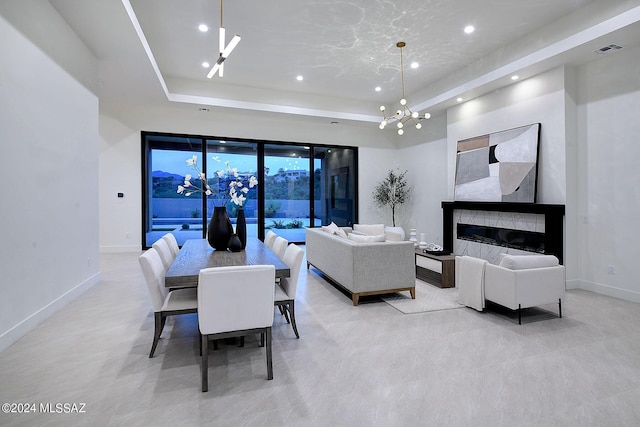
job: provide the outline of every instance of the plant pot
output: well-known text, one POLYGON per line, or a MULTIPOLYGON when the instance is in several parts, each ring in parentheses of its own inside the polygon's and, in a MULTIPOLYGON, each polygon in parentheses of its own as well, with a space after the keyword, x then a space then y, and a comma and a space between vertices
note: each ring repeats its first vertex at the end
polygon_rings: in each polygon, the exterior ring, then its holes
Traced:
POLYGON ((230 238, 233 233, 232 225, 227 213, 226 206, 215 206, 207 231, 207 239, 211 247, 217 250, 227 250, 230 238))

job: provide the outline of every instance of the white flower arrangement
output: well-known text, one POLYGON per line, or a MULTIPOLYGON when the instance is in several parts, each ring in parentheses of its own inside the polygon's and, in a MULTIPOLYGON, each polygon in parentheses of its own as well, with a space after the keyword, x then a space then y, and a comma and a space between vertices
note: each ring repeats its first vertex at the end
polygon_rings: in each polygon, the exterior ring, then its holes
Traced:
MULTIPOLYGON (((187 159, 187 164, 197 172, 195 179, 199 180, 200 184, 191 182, 194 177, 190 174, 185 175, 183 184, 177 186, 177 193, 189 196, 196 192, 202 193, 206 196, 214 196, 214 205, 216 205, 216 200, 222 200, 221 206, 226 206, 229 200, 238 206, 242 207, 246 199, 246 195, 250 189, 254 187, 258 184, 258 180, 253 176, 250 177, 246 186, 239 174, 237 168, 231 168, 229 161, 225 162, 226 170, 219 170, 215 172, 218 179, 224 179, 225 175, 233 179, 229 182, 228 187, 225 191, 220 193, 210 186, 207 181, 206 174, 200 170, 197 164, 197 156, 193 155, 191 159, 187 159)), ((221 162, 218 157, 213 157, 214 161, 221 162)))

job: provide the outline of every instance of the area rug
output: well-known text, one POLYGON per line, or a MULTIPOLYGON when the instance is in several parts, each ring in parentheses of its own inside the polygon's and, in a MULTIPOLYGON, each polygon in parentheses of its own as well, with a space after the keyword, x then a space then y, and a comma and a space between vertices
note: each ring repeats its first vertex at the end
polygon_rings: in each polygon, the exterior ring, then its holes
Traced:
POLYGON ((410 314, 444 310, 455 309, 465 307, 457 303, 458 293, 457 288, 440 288, 422 281, 416 279, 416 299, 411 299, 410 295, 406 292, 384 295, 381 299, 404 314, 410 314))

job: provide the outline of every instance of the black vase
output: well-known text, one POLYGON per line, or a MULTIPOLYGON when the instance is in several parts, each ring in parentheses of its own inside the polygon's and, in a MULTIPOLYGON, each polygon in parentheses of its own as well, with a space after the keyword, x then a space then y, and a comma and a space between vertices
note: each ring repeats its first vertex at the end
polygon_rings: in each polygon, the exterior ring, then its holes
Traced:
POLYGON ((211 247, 217 250, 226 250, 228 247, 229 239, 233 233, 233 229, 225 206, 216 206, 212 215, 207 232, 207 239, 211 247))
POLYGON ((236 228, 236 233, 240 240, 242 249, 245 249, 247 240, 246 224, 246 220, 245 213, 243 208, 239 208, 237 215, 236 228))
POLYGON ((228 243, 228 247, 231 252, 239 252, 243 250, 239 236, 236 234, 232 234, 230 238, 228 243))

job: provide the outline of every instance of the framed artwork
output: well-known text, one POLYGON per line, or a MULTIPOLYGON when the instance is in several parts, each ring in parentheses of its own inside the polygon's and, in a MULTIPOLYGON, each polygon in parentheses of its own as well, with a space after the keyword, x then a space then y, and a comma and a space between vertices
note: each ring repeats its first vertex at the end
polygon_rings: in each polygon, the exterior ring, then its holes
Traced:
POLYGON ((458 141, 457 150, 454 201, 486 201, 535 203, 537 195, 537 171, 540 123, 525 126, 458 141))

